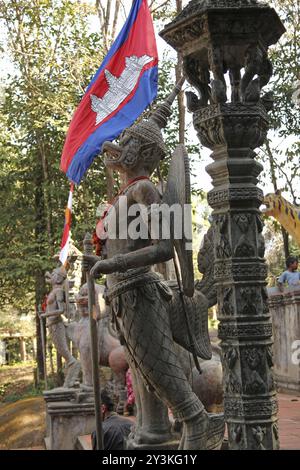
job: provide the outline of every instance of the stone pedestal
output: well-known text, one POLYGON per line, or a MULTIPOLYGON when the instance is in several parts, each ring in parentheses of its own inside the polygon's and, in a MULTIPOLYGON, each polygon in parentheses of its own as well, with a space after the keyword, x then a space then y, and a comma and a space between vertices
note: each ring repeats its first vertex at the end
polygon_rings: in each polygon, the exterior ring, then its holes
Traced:
POLYGON ((76 442, 78 436, 89 434, 95 430, 95 414, 93 397, 75 389, 63 389, 61 390, 54 390, 45 392, 44 395, 46 403, 46 414, 47 426, 46 437, 45 441, 47 450, 72 450, 76 449, 76 442))
POLYGON ((300 289, 296 290, 289 289, 282 293, 278 292, 269 292, 269 305, 273 320, 274 348, 274 369, 277 387, 280 391, 291 392, 300 392, 300 289))
POLYGON ((136 444, 135 440, 129 439, 126 442, 126 449, 129 450, 145 450, 154 451, 177 450, 179 445, 179 440, 174 439, 160 444, 152 444, 154 445, 147 444, 136 444))
POLYGON ((54 402, 61 402, 75 400, 75 389, 64 389, 59 387, 59 388, 44 391, 43 394, 46 405, 46 440, 45 438, 46 443, 46 447, 49 448, 50 426, 50 419, 48 411, 48 405, 54 402))

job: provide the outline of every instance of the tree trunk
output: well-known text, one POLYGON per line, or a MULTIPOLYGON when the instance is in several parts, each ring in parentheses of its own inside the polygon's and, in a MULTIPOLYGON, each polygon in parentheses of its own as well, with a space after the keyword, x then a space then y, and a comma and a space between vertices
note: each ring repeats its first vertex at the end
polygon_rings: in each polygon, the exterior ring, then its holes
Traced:
POLYGON ((289 235, 287 231, 282 227, 281 228, 283 240, 284 248, 285 259, 288 260, 286 259, 290 256, 289 241, 289 235))
POLYGON ((43 196, 46 221, 47 232, 49 249, 51 254, 53 255, 53 246, 52 223, 52 216, 51 199, 50 190, 49 170, 47 157, 45 149, 44 143, 41 138, 38 142, 39 142, 40 158, 42 163, 43 171, 43 196))
MULTIPOLYGON (((42 340, 41 335, 40 320, 38 312, 38 306, 42 304, 39 300, 41 297, 41 293, 43 290, 42 284, 38 278, 38 274, 36 274, 35 283, 36 281, 36 293, 35 291, 36 299, 36 319, 35 317, 36 325, 36 358, 38 373, 38 378, 42 380, 44 379, 44 366, 43 353, 42 340)), ((46 332, 43 333, 46 335, 46 332)))
POLYGON ((26 345, 25 340, 22 336, 20 339, 20 351, 21 361, 24 362, 25 362, 27 358, 26 355, 26 345))
MULTIPOLYGON (((35 240, 37 248, 37 253, 41 258, 45 258, 47 254, 47 250, 45 245, 47 238, 47 223, 45 213, 43 182, 43 169, 42 164, 39 160, 37 163, 35 177, 36 177, 35 186, 35 240)), ((43 269, 38 265, 35 270, 35 296, 36 326, 37 350, 37 358, 38 376, 42 381, 44 377, 43 352, 41 334, 40 325, 40 321, 38 313, 39 306, 43 303, 47 290, 43 269)))
POLYGON ((33 337, 32 340, 32 352, 33 360, 36 361, 37 357, 37 350, 36 341, 36 337, 33 337))
MULTIPOLYGON (((265 143, 270 165, 272 183, 274 188, 274 189, 275 194, 278 190, 277 180, 276 176, 275 167, 275 163, 272 151, 268 140, 267 139, 265 143)), ((285 260, 286 258, 286 261, 290 254, 289 245, 289 235, 287 231, 285 230, 283 226, 281 226, 281 229, 283 241, 285 260)))
POLYGON ((118 18, 119 16, 120 6, 121 0, 116 0, 115 6, 115 10, 113 23, 112 30, 112 38, 114 38, 116 34, 116 30, 118 18))

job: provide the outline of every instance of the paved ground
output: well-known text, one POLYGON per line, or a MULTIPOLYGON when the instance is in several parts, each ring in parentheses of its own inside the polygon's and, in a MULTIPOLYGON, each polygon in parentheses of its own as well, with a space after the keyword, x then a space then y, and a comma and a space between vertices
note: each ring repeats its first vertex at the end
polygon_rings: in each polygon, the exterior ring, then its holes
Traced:
MULTIPOLYGON (((290 450, 294 449, 300 450, 300 393, 298 396, 279 393, 278 395, 279 403, 279 425, 280 445, 282 450, 290 450)), ((87 450, 91 450, 91 445, 90 436, 82 436, 80 440, 80 444, 79 448, 87 450)), ((41 446, 31 447, 27 447, 28 450, 41 450, 41 446)))
MULTIPOLYGON (((283 394, 278 394, 279 406, 279 429, 281 450, 285 450, 300 449, 300 393, 299 396, 283 394)), ((80 437, 80 448, 84 450, 91 450, 91 440, 89 435, 80 437)))
POLYGON ((300 449, 300 393, 298 396, 283 394, 278 394, 279 404, 279 427, 280 445, 282 450, 300 449))

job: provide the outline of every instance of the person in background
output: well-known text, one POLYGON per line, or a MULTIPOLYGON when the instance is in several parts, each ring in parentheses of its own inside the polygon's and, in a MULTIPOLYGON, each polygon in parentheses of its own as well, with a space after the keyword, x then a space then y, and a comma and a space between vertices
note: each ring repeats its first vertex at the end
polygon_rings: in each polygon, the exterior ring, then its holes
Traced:
MULTIPOLYGON (((133 421, 127 418, 118 415, 115 411, 115 407, 114 403, 112 399, 108 394, 106 390, 101 391, 101 406, 102 418, 103 440, 104 450, 124 450, 124 445, 125 439, 129 434, 133 425, 133 421)), ((97 443, 96 432, 94 431, 91 436, 92 440, 92 449, 95 450, 97 449, 97 443)))
POLYGON ((282 273, 278 279, 278 286, 281 292, 282 290, 283 292, 284 285, 286 282, 290 288, 299 285, 299 289, 300 287, 300 273, 298 270, 298 258, 291 256, 287 258, 286 262, 287 270, 282 273))
POLYGON ((126 373, 126 383, 127 395, 127 399, 125 409, 125 414, 128 416, 132 416, 134 415, 135 401, 135 397, 132 384, 131 371, 129 367, 126 373))

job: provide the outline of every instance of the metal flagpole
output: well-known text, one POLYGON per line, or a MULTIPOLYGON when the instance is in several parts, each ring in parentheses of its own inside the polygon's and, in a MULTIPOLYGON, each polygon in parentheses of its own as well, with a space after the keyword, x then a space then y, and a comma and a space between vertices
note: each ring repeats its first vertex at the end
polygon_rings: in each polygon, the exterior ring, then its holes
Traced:
MULTIPOLYGON (((98 349, 97 316, 96 306, 95 287, 94 279, 93 279, 88 270, 86 272, 86 277, 88 288, 88 304, 89 308, 90 330, 91 352, 94 395, 95 414, 96 424, 97 450, 103 450, 102 416, 101 411, 101 395, 98 357, 99 359, 98 349)), ((91 236, 88 232, 83 240, 84 250, 84 254, 91 255, 93 254, 93 245, 91 236)))

